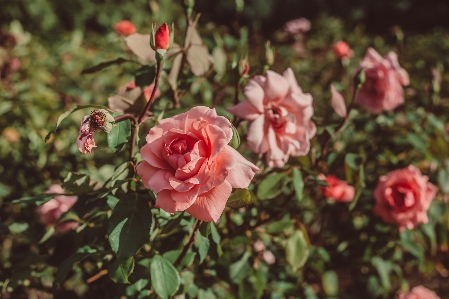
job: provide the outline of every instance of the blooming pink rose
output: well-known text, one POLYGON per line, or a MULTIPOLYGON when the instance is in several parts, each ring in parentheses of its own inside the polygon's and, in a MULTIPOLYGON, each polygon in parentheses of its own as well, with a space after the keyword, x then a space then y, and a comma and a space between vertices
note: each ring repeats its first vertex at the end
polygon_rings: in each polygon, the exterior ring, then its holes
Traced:
POLYGON ((400 231, 404 230, 405 228, 412 229, 419 224, 428 222, 427 211, 436 194, 436 187, 428 181, 428 177, 423 175, 416 167, 410 165, 406 168, 393 171, 384 176, 380 177, 377 185, 374 191, 374 196, 376 200, 376 205, 374 208, 374 213, 382 217, 384 221, 398 224, 400 231))
MULTIPOLYGON (((154 83, 152 83, 144 89, 143 90, 144 96, 147 102, 150 98, 153 90, 154 88, 154 83)), ((118 90, 119 92, 124 90, 128 88, 129 89, 133 89, 137 87, 134 81, 128 81, 125 86, 119 88, 118 90)), ((160 90, 158 87, 155 93, 155 99, 159 98, 161 94, 160 90)))
POLYGON ((304 33, 310 30, 311 26, 311 24, 309 20, 304 18, 299 18, 297 19, 291 20, 286 23, 285 22, 284 29, 287 33, 291 35, 300 34, 304 33))
MULTIPOLYGON (((45 225, 55 225, 62 215, 66 212, 74 205, 77 200, 77 196, 70 196, 58 195, 53 198, 49 201, 42 205, 37 208, 37 212, 39 217, 40 222, 45 225)), ((68 222, 64 223, 57 224, 56 231, 60 232, 64 232, 71 229, 75 229, 78 225, 78 222, 68 222)), ((60 185, 52 184, 44 193, 65 193, 65 192, 60 185)))
POLYGON ((398 298, 399 299, 441 299, 436 293, 422 286, 415 286, 409 293, 405 294, 400 294, 398 298))
POLYGON ((185 210, 193 216, 204 221, 217 221, 222 213, 233 188, 247 188, 258 168, 246 159, 238 152, 228 145, 232 137, 232 130, 230 122, 225 118, 217 115, 215 109, 199 106, 191 109, 189 111, 173 117, 161 120, 158 125, 150 130, 146 138, 147 144, 141 148, 142 161, 137 167, 137 172, 142 179, 144 186, 151 189, 157 194, 156 205, 169 213, 185 210))
POLYGON ((402 86, 409 85, 409 77, 407 72, 398 65, 397 55, 393 52, 389 52, 383 59, 374 49, 369 48, 366 53, 364 60, 360 64, 358 69, 364 69, 366 80, 358 91, 355 98, 355 104, 359 105, 371 112, 378 115, 382 110, 391 111, 404 102, 403 91, 402 86))
POLYGON ((118 22, 114 25, 114 30, 120 35, 127 36, 136 32, 136 26, 131 22, 127 20, 123 20, 118 22))
POLYGON ((344 202, 349 202, 353 201, 354 197, 355 191, 354 187, 349 185, 346 181, 340 180, 336 177, 331 175, 327 176, 320 174, 318 178, 327 182, 329 186, 324 186, 322 187, 324 194, 327 198, 332 198, 337 201, 344 202))
POLYGON ((310 140, 315 134, 316 128, 311 119, 313 115, 312 96, 302 92, 296 81, 293 71, 289 68, 282 75, 268 70, 266 76, 257 76, 250 80, 244 91, 246 99, 238 105, 228 108, 230 112, 244 119, 253 121, 249 126, 247 140, 249 147, 255 152, 260 154, 267 153, 266 157, 269 167, 283 167, 290 156, 303 156, 308 153, 310 146, 310 140))
POLYGON ((333 46, 334 51, 339 59, 348 58, 349 58, 353 57, 354 53, 353 51, 346 42, 342 41, 337 41, 333 46))

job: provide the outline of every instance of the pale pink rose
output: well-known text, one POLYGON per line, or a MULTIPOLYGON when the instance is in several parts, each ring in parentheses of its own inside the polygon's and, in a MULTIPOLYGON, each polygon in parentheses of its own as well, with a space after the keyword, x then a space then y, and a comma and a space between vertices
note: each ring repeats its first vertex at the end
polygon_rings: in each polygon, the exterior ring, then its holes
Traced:
POLYGON ((96 109, 91 112, 91 114, 82 118, 81 124, 78 137, 76 141, 78 149, 82 153, 90 153, 96 145, 94 139, 94 133, 102 130, 109 134, 112 129, 112 123, 115 121, 111 114, 109 114, 107 110, 103 109, 96 109))
POLYGON ((290 156, 303 156, 308 153, 310 146, 310 139, 316 134, 316 128, 311 119, 313 115, 312 96, 302 92, 296 81, 293 71, 289 68, 281 75, 272 71, 267 71, 266 76, 257 76, 250 80, 244 91, 246 97, 244 101, 235 106, 228 108, 230 112, 241 118, 252 121, 248 129, 247 141, 250 148, 255 152, 260 154, 267 153, 266 158, 269 167, 283 167, 290 156))
POLYGON ((365 73, 365 81, 357 93, 354 102, 358 105, 375 114, 379 114, 384 110, 391 111, 404 102, 403 90, 402 86, 409 85, 409 77, 407 72, 399 66, 396 53, 390 51, 383 59, 373 48, 369 48, 366 53, 364 60, 359 65, 358 70, 364 69, 365 73))
POLYGON ((340 59, 349 58, 353 57, 354 53, 353 51, 346 42, 342 41, 337 41, 333 46, 334 51, 338 58, 340 59))
MULTIPOLYGON (((49 201, 38 207, 37 210, 40 222, 45 225, 55 225, 62 215, 68 211, 75 203, 77 200, 77 196, 70 196, 58 195, 53 198, 49 201)), ((56 226, 56 231, 61 233, 71 229, 75 229, 79 224, 76 222, 67 222, 65 223, 61 223, 56 226)), ((44 193, 56 193, 61 194, 65 193, 61 186, 56 184, 52 184, 44 193)))
POLYGON ((136 32, 136 26, 131 22, 127 20, 123 20, 116 23, 115 22, 114 29, 117 34, 125 36, 127 36, 136 32))
POLYGON ((267 250, 266 250, 262 252, 262 257, 265 262, 270 265, 274 264, 276 261, 276 259, 274 255, 271 251, 267 250))
POLYGON ((349 202, 353 201, 355 193, 354 187, 349 185, 346 181, 340 180, 336 177, 331 175, 327 176, 320 174, 318 178, 327 182, 329 186, 323 186, 322 189, 324 194, 327 198, 331 198, 341 202, 349 202))
MULTIPOLYGON (((154 83, 150 84, 150 85, 143 89, 144 96, 147 102, 150 98, 153 90, 154 88, 154 83)), ((118 89, 119 92, 124 90, 127 89, 133 89, 137 87, 134 81, 129 81, 123 86, 118 89)), ((159 88, 158 88, 155 93, 155 99, 159 98, 161 94, 161 92, 159 88)))
POLYGON ((291 35, 300 34, 304 33, 310 30, 311 26, 311 24, 309 20, 304 18, 300 18, 292 20, 291 20, 284 24, 284 31, 291 35))
POLYGON ((409 293, 405 294, 400 294, 398 298, 399 299, 441 299, 436 293, 422 286, 415 286, 409 293))
POLYGON ((421 174, 420 170, 411 165, 406 168, 393 171, 384 176, 380 177, 377 185, 374 191, 374 196, 376 200, 376 204, 374 208, 374 213, 382 217, 385 222, 397 223, 401 232, 406 228, 412 229, 419 224, 428 222, 427 211, 436 194, 436 187, 428 181, 428 177, 421 174))
POLYGON ((193 216, 204 221, 217 221, 222 213, 233 188, 247 188, 255 174, 259 169, 228 144, 232 137, 232 130, 230 122, 225 118, 217 115, 215 110, 202 106, 192 108, 186 112, 173 117, 161 120, 158 125, 150 130, 146 138, 147 144, 140 149, 142 161, 137 167, 137 172, 142 179, 144 186, 151 189, 157 194, 156 205, 167 212, 172 213, 179 211, 186 211, 193 216))

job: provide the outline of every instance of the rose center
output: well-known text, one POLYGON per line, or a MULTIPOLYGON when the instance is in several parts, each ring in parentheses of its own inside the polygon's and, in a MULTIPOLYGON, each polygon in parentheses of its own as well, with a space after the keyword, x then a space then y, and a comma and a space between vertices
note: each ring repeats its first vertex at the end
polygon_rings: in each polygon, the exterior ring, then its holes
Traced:
POLYGON ((170 152, 172 153, 181 154, 185 154, 187 151, 188 153, 188 145, 186 140, 184 139, 175 139, 170 145, 170 152))
POLYGON ((415 197, 412 191, 409 189, 402 187, 397 187, 392 190, 392 193, 394 201, 395 206, 400 209, 403 210, 407 209, 413 206, 415 202, 415 197))

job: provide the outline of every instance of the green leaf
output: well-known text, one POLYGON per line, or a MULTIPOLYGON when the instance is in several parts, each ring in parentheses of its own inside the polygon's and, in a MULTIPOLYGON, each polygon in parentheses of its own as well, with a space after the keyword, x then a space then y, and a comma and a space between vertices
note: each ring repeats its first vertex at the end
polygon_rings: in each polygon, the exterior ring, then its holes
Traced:
POLYGON ((120 200, 116 197, 111 195, 107 195, 107 204, 110 209, 113 210, 119 201, 120 200))
POLYGON ((8 227, 10 232, 16 234, 22 233, 23 232, 27 230, 29 226, 28 223, 24 222, 22 223, 14 222, 8 225, 8 227))
POLYGON ((151 211, 147 200, 138 194, 133 193, 131 194, 127 194, 122 196, 116 205, 110 218, 107 231, 109 236, 109 242, 113 251, 116 253, 117 259, 127 259, 135 254, 149 239, 149 235, 152 218, 151 211))
POLYGON ((246 207, 247 206, 252 203, 252 196, 251 192, 247 189, 236 189, 231 195, 228 200, 226 204, 227 207, 236 208, 246 207))
POLYGON ((83 74, 89 74, 97 72, 112 65, 119 65, 126 62, 129 62, 138 63, 135 61, 123 58, 121 58, 121 57, 114 60, 109 61, 100 63, 92 67, 85 69, 80 73, 83 74))
POLYGON ((386 290, 390 290, 391 286, 390 281, 389 274, 392 268, 390 262, 386 261, 381 258, 377 256, 376 256, 371 259, 371 261, 372 265, 377 269, 380 279, 382 285, 385 291, 386 290))
POLYGON ((123 145, 127 143, 129 138, 131 134, 131 125, 130 120, 125 120, 119 122, 114 125, 113 126, 111 132, 107 135, 107 139, 108 145, 111 149, 114 152, 118 151, 122 149, 123 145))
POLYGON ((87 105, 77 105, 66 111, 62 114, 59 117, 56 126, 52 129, 49 132, 45 138, 45 142, 48 141, 52 133, 55 133, 61 122, 67 117, 74 112, 79 110, 88 108, 103 109, 110 111, 111 110, 107 107, 102 105, 94 105, 91 104, 87 105))
POLYGON ((61 264, 58 268, 58 271, 53 282, 53 290, 57 290, 69 272, 73 267, 73 264, 80 261, 89 256, 89 255, 97 252, 97 250, 87 245, 83 247, 78 249, 77 252, 72 255, 64 261, 61 264))
POLYGON ((261 181, 258 185, 257 193, 257 197, 260 199, 271 199, 277 196, 282 190, 282 189, 284 182, 285 177, 286 177, 284 173, 275 173, 269 175, 261 181))
POLYGON ((210 242, 208 238, 205 237, 198 231, 196 235, 197 244, 199 253, 200 260, 200 264, 203 262, 206 257, 210 246, 210 242))
POLYGON ((180 277, 178 272, 174 266, 168 261, 160 255, 155 255, 152 259, 150 264, 151 282, 153 287, 156 294, 162 298, 168 298, 174 295, 178 289, 180 284, 180 277))
POLYGON ((218 232, 217 228, 216 228, 214 223, 212 221, 211 224, 211 230, 212 240, 217 244, 219 244, 221 240, 221 237, 219 233, 218 232))
POLYGON ((130 276, 134 269, 134 259, 135 258, 131 257, 127 259, 119 259, 109 266, 108 271, 110 277, 114 282, 119 283, 128 284, 130 283, 128 279, 129 275, 130 276))
POLYGON ((156 67, 153 65, 146 65, 137 70, 134 75, 135 77, 135 82, 136 86, 138 86, 144 88, 149 85, 152 84, 156 76, 156 67))
POLYGON ((436 236, 435 227, 433 223, 428 223, 420 226, 421 229, 424 233, 429 239, 431 248, 431 252, 432 256, 435 256, 436 255, 437 245, 437 241, 436 236))
POLYGON ((234 125, 231 124, 232 128, 232 130, 233 134, 231 139, 229 143, 229 145, 235 149, 237 149, 240 145, 241 142, 239 133, 238 132, 234 125))
POLYGON ((70 191, 79 193, 88 192, 90 189, 90 179, 89 175, 83 174, 81 173, 69 172, 62 185, 62 188, 67 191, 70 191))
POLYGON ((304 183, 302 175, 300 170, 296 168, 293 168, 293 185, 298 201, 300 201, 303 199, 303 195, 304 183))
POLYGON ((241 259, 238 261, 230 265, 229 270, 229 274, 230 278, 233 282, 237 284, 241 282, 247 275, 251 270, 252 268, 248 262, 248 261, 250 254, 247 252, 245 252, 241 259))
POLYGON ((337 296, 338 294, 338 279, 337 275, 335 271, 326 271, 322 276, 322 283, 323 289, 326 295, 329 296, 337 296))
POLYGON ((12 201, 13 203, 17 203, 34 204, 38 206, 43 204, 47 202, 56 196, 60 195, 61 194, 51 193, 48 193, 44 194, 40 194, 35 196, 27 197, 23 197, 12 201))
POLYGON ((294 272, 304 265, 307 260, 309 253, 307 242, 302 231, 297 229, 287 240, 285 249, 286 251, 286 257, 287 261, 292 267, 294 272))

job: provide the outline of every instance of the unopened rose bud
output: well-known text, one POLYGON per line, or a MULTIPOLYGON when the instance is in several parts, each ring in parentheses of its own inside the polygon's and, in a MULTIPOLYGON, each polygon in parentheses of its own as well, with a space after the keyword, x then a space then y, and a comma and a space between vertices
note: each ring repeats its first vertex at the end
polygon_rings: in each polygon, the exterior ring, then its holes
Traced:
POLYGON ((241 77, 246 77, 250 69, 247 58, 244 58, 239 61, 239 73, 241 77))
POLYGON ((267 41, 265 45, 265 52, 266 64, 269 66, 273 65, 274 61, 274 51, 271 45, 270 41, 267 41))
POLYGON ((334 51, 338 58, 340 59, 349 58, 353 57, 354 53, 353 51, 346 42, 342 41, 337 41, 333 46, 334 51))
POLYGON ((131 22, 127 20, 123 20, 118 22, 114 25, 114 30, 115 30, 117 34, 125 36, 127 36, 136 32, 136 26, 131 22))
POLYGON ((166 50, 169 48, 170 44, 170 34, 168 26, 165 22, 163 25, 158 28, 155 34, 155 49, 161 49, 166 50))

